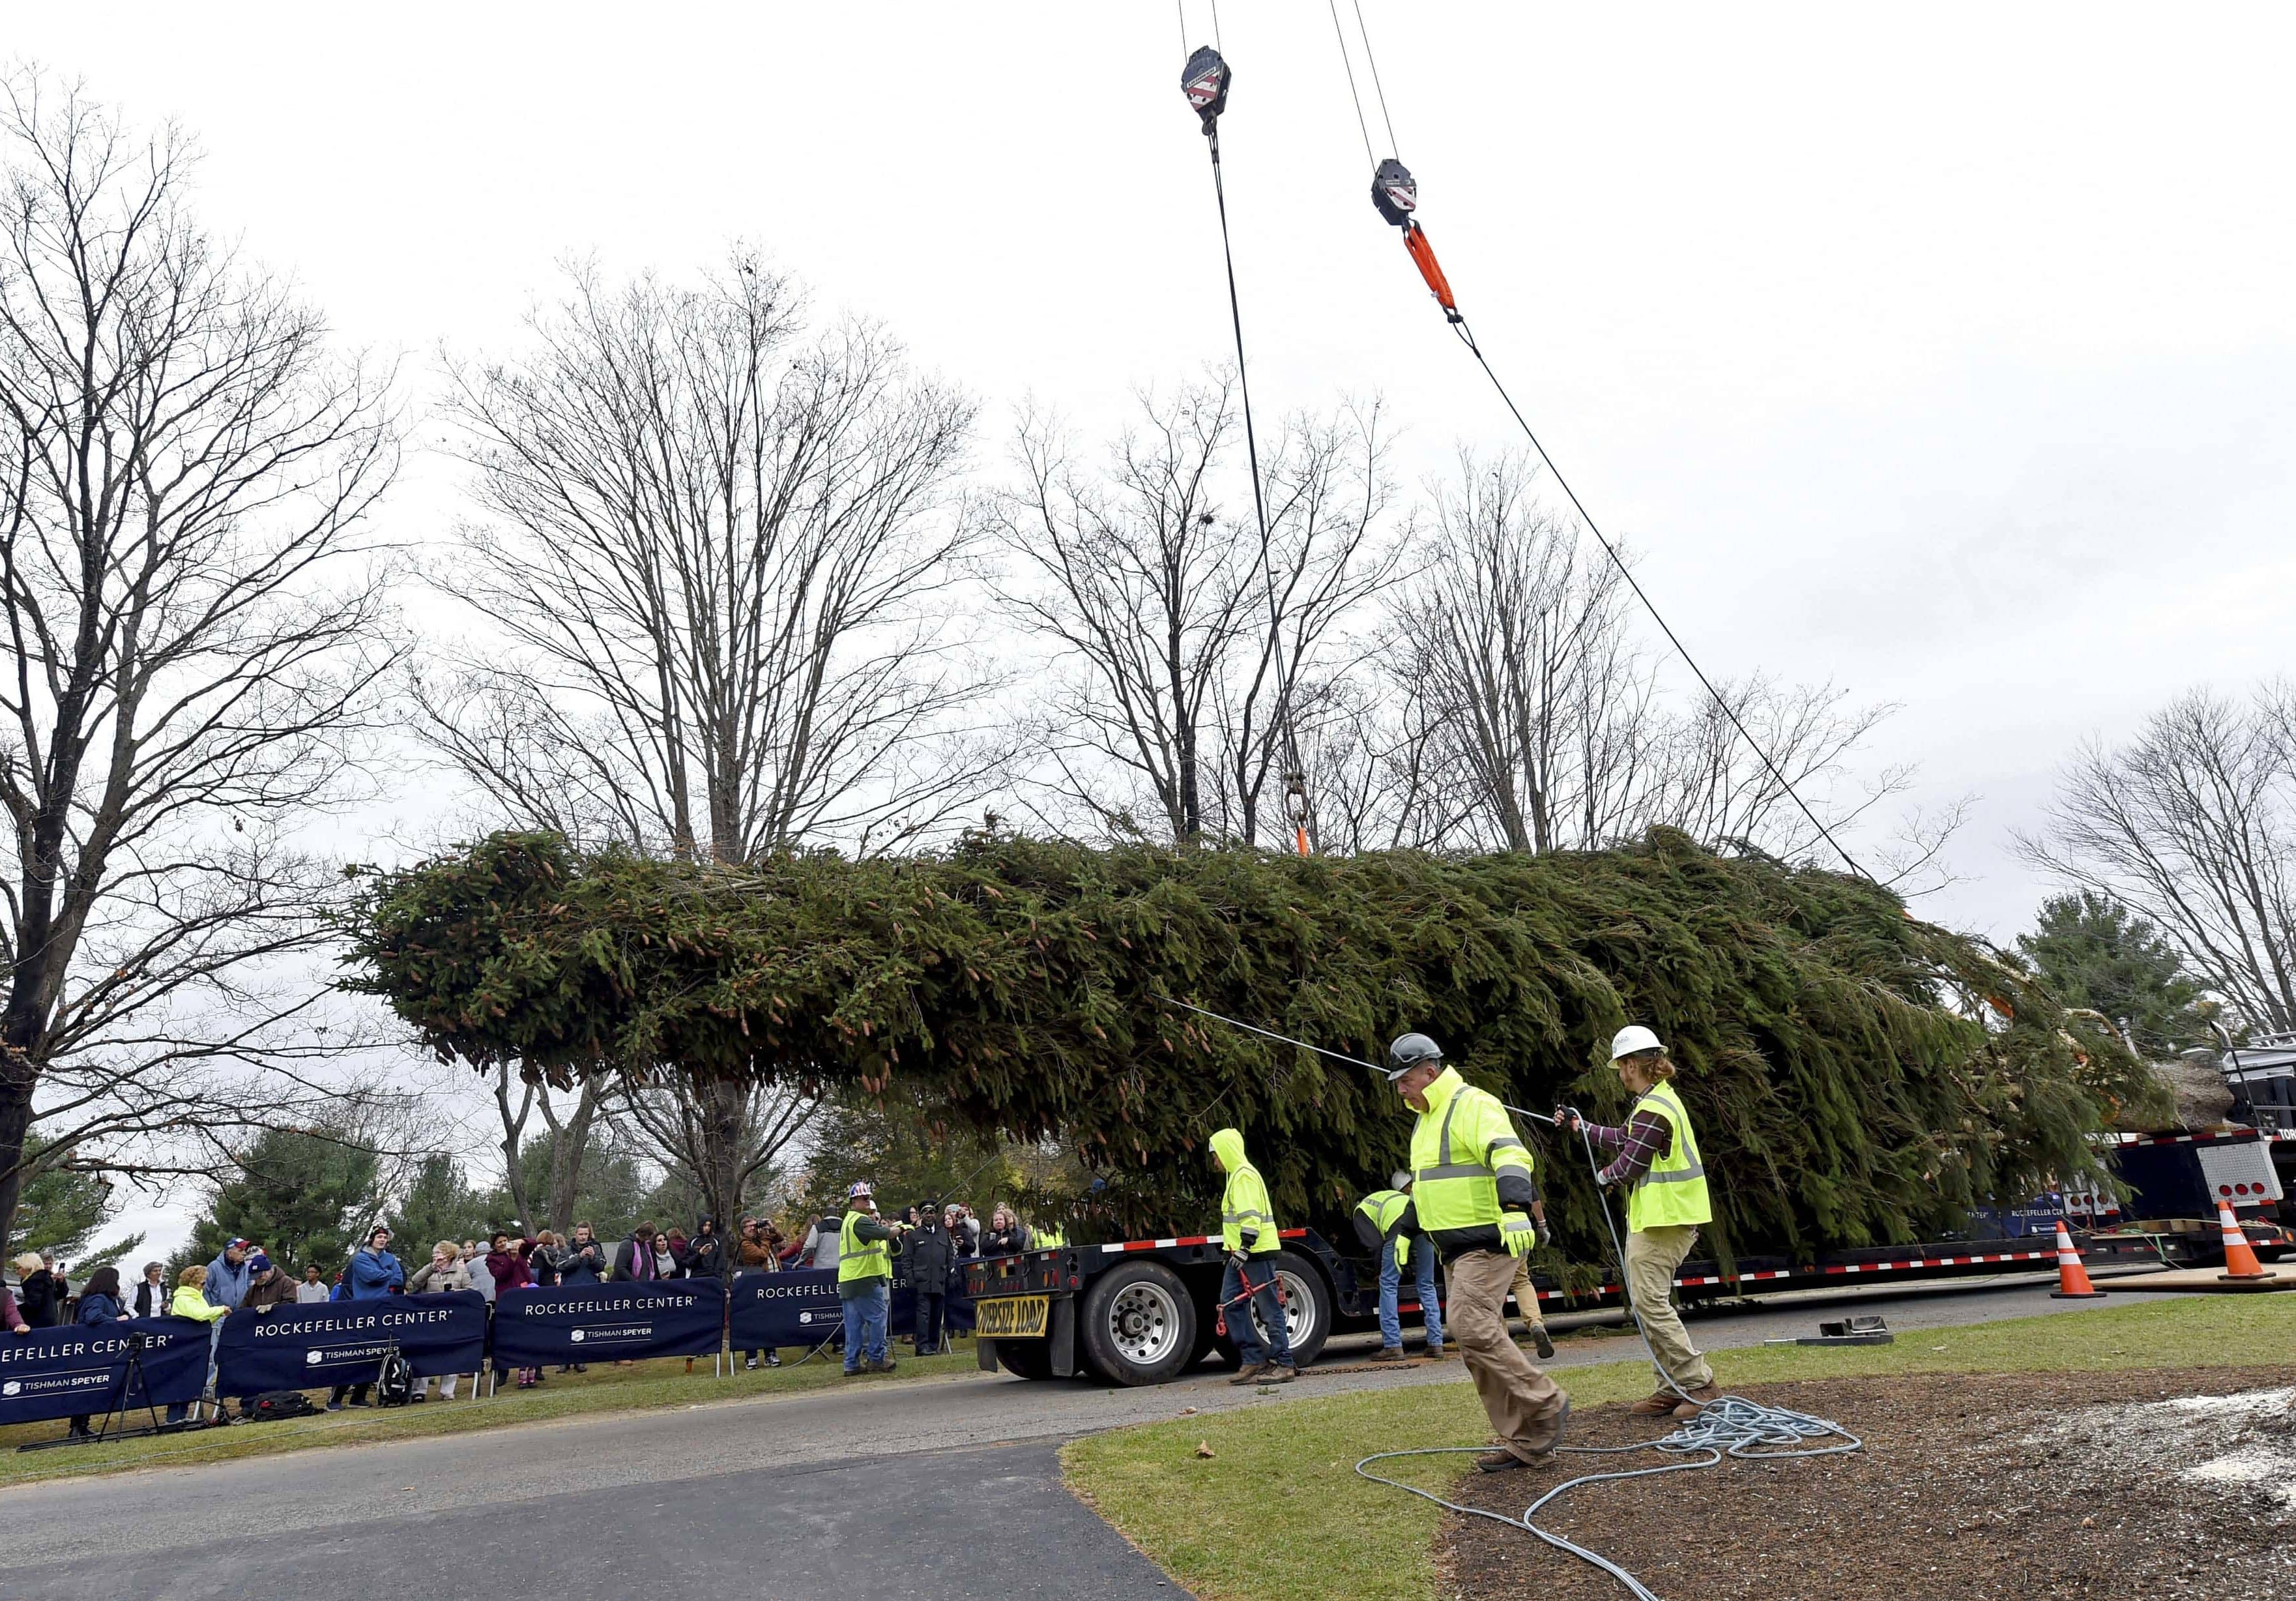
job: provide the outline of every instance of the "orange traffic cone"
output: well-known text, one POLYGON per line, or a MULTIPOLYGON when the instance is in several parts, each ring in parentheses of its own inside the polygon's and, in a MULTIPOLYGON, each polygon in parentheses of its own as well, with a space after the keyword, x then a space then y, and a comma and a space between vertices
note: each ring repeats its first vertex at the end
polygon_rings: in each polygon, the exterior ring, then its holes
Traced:
POLYGON ((2276 1277, 2262 1268, 2252 1248, 2245 1239, 2229 1201, 2220 1197, 2218 1203, 2226 1271, 2218 1277, 2222 1281, 2229 1282, 2262 1279, 2276 1277))
POLYGON ((2103 1298, 2106 1293, 2094 1289, 2082 1264, 2079 1253, 2074 1247, 2067 1223, 2061 1218, 2056 1228, 2056 1248, 2060 1277, 2060 1288, 2052 1293, 2052 1299, 2103 1298))

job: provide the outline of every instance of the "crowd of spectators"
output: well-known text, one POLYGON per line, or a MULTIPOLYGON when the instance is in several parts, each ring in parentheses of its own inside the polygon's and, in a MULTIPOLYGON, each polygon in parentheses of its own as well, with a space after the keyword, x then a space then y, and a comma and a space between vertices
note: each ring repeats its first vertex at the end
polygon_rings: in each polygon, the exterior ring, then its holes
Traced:
MULTIPOLYGON (((486 1242, 439 1240, 411 1275, 394 1251, 391 1230, 378 1224, 332 1277, 319 1262, 306 1262, 299 1279, 280 1267, 258 1242, 234 1237, 208 1263, 183 1268, 171 1286, 163 1263, 145 1262, 132 1290, 124 1287, 118 1268, 93 1270, 74 1295, 63 1263, 48 1253, 27 1252, 13 1259, 17 1289, 0 1280, 0 1326, 18 1334, 67 1325, 99 1325, 129 1318, 173 1316, 215 1323, 234 1310, 475 1289, 491 1303, 504 1290, 837 1268, 843 1214, 827 1211, 785 1230, 768 1217, 743 1216, 731 1236, 721 1233, 715 1219, 701 1217, 692 1233, 641 1221, 619 1243, 605 1243, 583 1221, 562 1239, 548 1228, 531 1236, 498 1229, 486 1242)), ((946 1297, 968 1258, 1029 1250, 1037 1234, 1008 1206, 995 1207, 986 1228, 968 1206, 924 1203, 906 1208, 899 1251, 918 1298, 913 1346, 922 1355, 947 1350, 946 1297)), ((412 1400, 456 1399, 457 1378, 421 1379, 412 1400)), ((371 1405, 370 1384, 336 1387, 326 1409, 371 1405)), ((782 1366, 778 1351, 744 1351, 745 1368, 782 1366)), ((543 1381, 540 1369, 521 1369, 517 1387, 530 1389, 543 1381)), ((71 1419, 74 1435, 87 1434, 87 1417, 71 1419)), ((170 1407, 169 1422, 180 1421, 185 1408, 170 1407)))

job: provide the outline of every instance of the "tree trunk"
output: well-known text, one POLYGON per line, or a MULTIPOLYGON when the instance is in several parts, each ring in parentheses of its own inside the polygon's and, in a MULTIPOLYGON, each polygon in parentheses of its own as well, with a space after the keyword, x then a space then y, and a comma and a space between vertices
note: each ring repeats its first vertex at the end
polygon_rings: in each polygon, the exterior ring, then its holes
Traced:
POLYGON ((509 1068, 506 1063, 497 1065, 495 1091, 504 1131, 499 1145, 504 1159, 505 1180, 521 1230, 531 1230, 536 1223, 525 1188, 521 1156, 522 1131, 537 1094, 532 1085, 522 1085, 523 1096, 515 1114, 511 1108, 509 1068))
POLYGON ((723 1078, 709 1080, 696 1086, 695 1095, 700 1149, 696 1177, 721 1237, 726 1234, 730 1220, 738 1218, 742 1205, 743 1152, 746 1130, 747 1089, 740 1081, 723 1078))
POLYGON ((11 1048, 4 1070, 0 1070, 0 1240, 8 1239, 23 1184, 22 1161, 33 1112, 33 1080, 29 1070, 19 1066, 16 1053, 11 1048))
MULTIPOLYGON (((562 1239, 572 1227, 589 1133, 603 1099, 604 1080, 589 1079, 583 1081, 574 1112, 562 1125, 553 1121, 554 1142, 548 1203, 548 1227, 562 1239)), ((545 1100, 545 1118, 552 1111, 545 1100)))

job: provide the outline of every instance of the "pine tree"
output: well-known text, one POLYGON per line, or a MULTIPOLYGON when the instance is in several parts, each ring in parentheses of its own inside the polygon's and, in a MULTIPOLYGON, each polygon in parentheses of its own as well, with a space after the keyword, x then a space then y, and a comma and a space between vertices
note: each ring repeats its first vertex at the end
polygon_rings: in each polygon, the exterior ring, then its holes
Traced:
POLYGON ((344 1265, 381 1210, 381 1164, 374 1153, 329 1129, 264 1131, 234 1157, 234 1171, 217 1188, 207 1209, 170 1268, 209 1261, 233 1237, 244 1237, 262 1247, 276 1265, 294 1277, 313 1262, 330 1276, 344 1265))
MULTIPOLYGON (((10 1258, 21 1252, 45 1252, 78 1262, 82 1248, 111 1213, 111 1186, 98 1175, 52 1165, 24 1183, 10 1229, 6 1251, 10 1258)), ((35 1137, 28 1140, 23 1158, 28 1165, 35 1164, 49 1147, 35 1137)))
POLYGON ((423 1158, 407 1191, 385 1219, 393 1232, 397 1254, 412 1265, 427 1260, 431 1246, 441 1240, 461 1241, 483 1237, 490 1229, 485 1199, 469 1186, 456 1160, 447 1153, 434 1153, 423 1158))
POLYGON ((2017 938, 2017 948, 2065 1006, 2091 1008, 2118 1023, 2127 1021, 2138 1049, 2154 1059, 2167 1059, 2181 1047, 2209 1044, 2209 1030, 2200 1006, 2201 986, 2184 973, 2177 948, 2149 921, 2112 899, 2085 890, 2048 899, 2040 907, 2035 932, 2017 938))
MULTIPOLYGON (((1183 1231, 1217 1215, 1218 1184, 1204 1141, 1222 1121, 1243 1129, 1283 1218, 1341 1229, 1352 1197, 1401 1162, 1412 1122, 1381 1077, 1200 1017, 1183 1002, 1372 1062, 1397 1033, 1432 1032, 1467 1078, 1531 1109, 1570 1101, 1616 1121, 1624 1099, 1601 1057, 1610 1033, 1630 1020, 1652 1024, 1669 1043, 1717 1187, 1716 1251, 1790 1252, 1937 1236, 1980 1203, 2009 1201, 2101 1172, 2089 1137, 2115 1116, 2147 1114, 2166 1097, 2111 1033, 2066 1009, 2029 972, 1976 941, 1914 920, 1895 895, 1866 881, 1751 855, 1720 857, 1663 828, 1635 846, 1597 852, 1443 857, 1401 851, 1341 858, 969 836, 945 851, 857 863, 816 852, 738 866, 574 852, 557 836, 514 833, 370 882, 348 924, 357 990, 381 996, 434 1048, 491 1071, 498 1061, 557 1081, 637 1069, 776 1081, 931 1105, 948 1122, 1030 1145, 1055 1140, 1090 1181, 1068 1202, 1110 1232, 1183 1231)), ((1529 1129, 1563 1244, 1588 1255, 1605 1242, 1594 1189, 1576 1153, 1529 1129)))

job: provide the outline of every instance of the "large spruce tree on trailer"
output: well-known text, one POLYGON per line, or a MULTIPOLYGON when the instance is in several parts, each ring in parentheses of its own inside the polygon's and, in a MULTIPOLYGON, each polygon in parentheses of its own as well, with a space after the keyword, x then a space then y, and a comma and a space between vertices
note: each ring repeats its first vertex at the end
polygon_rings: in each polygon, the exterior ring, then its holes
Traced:
POLYGON ((0 1230, 31 1171, 24 1155, 37 1120, 38 1162, 70 1160, 78 1170, 208 1171, 225 1142, 322 1094, 283 1080, 246 1094, 250 1073, 328 1050, 316 1030, 290 1025, 324 989, 274 989, 263 969, 292 962, 327 933, 317 910, 336 874, 291 845, 291 831, 340 794, 345 734, 358 725, 390 661, 381 584, 362 538, 365 517, 397 463, 385 374, 330 358, 320 316, 200 229, 183 205, 191 152, 174 132, 134 138, 76 92, 20 74, 0 96, 0 574, 8 631, 0 676, 0 894, 7 981, 0 1030, 0 1230))
MULTIPOLYGON (((1368 1059, 1406 1028, 1434 1033, 1469 1078, 1533 1108, 1569 1100, 1614 1117, 1624 1106, 1600 1047, 1628 1020, 1652 1022, 1672 1046, 1717 1184, 1719 1248, 1795 1250, 1929 1237, 1980 1205, 2096 1172, 2087 1138, 2115 1112, 2158 1098, 2146 1075, 2109 1034, 2065 1014, 2013 962, 1909 916, 1895 896, 1860 879, 1710 852, 1662 829, 1636 846, 1607 852, 1307 858, 1234 850, 1173 852, 972 836, 949 851, 889 862, 786 854, 741 868, 572 852, 554 836, 498 835, 462 854, 371 879, 352 933, 353 989, 381 996, 442 1055, 570 1079, 634 1061, 704 1079, 767 1074, 789 1082, 930 1094, 955 1119, 1023 1138, 1057 1134, 1108 1182, 1084 1207, 1106 1230, 1173 1229, 1217 1214, 1218 1182, 1201 1147, 1218 1122, 1242 1128, 1286 1217, 1332 1224, 1406 1154, 1410 1119, 1378 1077, 1206 1022, 1168 1004, 1181 999, 1368 1059)), ((1530 1129, 1565 1247, 1593 1258, 1603 1239, 1580 1158, 1530 1129)))

